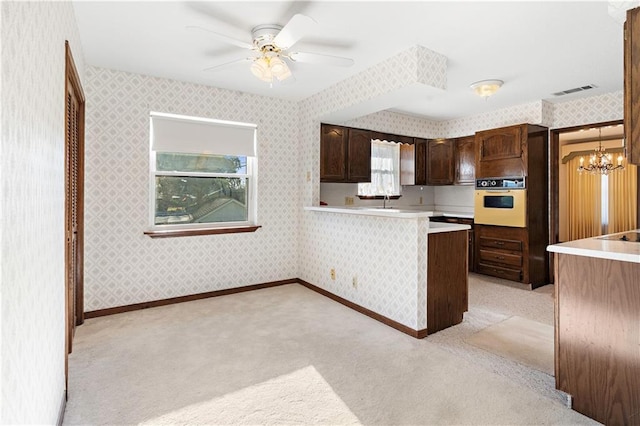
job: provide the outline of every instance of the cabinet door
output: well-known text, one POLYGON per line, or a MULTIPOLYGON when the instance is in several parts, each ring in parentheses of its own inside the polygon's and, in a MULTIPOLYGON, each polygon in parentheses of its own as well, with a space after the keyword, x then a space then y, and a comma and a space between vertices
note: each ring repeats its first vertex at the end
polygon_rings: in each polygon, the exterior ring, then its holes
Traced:
POLYGON ((522 151, 522 130, 520 126, 516 126, 507 128, 495 129, 476 133, 477 142, 479 146, 479 159, 481 162, 488 161, 492 161, 511 158, 520 158, 522 151))
POLYGON ((454 178, 454 159, 453 140, 449 139, 443 139, 439 140, 431 140, 428 144, 428 150, 427 183, 431 185, 448 185, 453 184, 454 178))
POLYGON ((624 40, 624 124, 625 140, 627 151, 627 159, 629 163, 640 165, 640 8, 635 8, 627 11, 627 19, 625 23, 624 40))
POLYGON ((400 184, 404 186, 405 185, 415 185, 415 145, 403 143, 400 147, 400 184))
POLYGON ((349 129, 347 164, 347 180, 350 182, 371 182, 371 132, 366 130, 354 129, 349 129))
POLYGON ((344 182, 346 179, 346 160, 348 137, 348 129, 340 126, 321 124, 321 131, 320 162, 320 178, 321 182, 344 182))
POLYGON ((463 319, 464 312, 468 310, 468 305, 467 234, 466 230, 450 232, 434 233, 428 235, 427 259, 428 263, 427 272, 427 333, 431 334, 443 329, 460 323, 463 319))
POLYGON ((429 140, 425 139, 416 138, 414 139, 415 151, 415 185, 427 185, 427 147, 429 140))
POLYGON ((524 176, 527 174, 526 163, 526 125, 514 126, 477 132, 475 136, 476 152, 476 177, 481 178, 514 176, 524 176))
POLYGON ((455 179, 454 183, 460 185, 473 185, 475 182, 475 136, 468 136, 466 137, 456 139, 455 144, 455 179))

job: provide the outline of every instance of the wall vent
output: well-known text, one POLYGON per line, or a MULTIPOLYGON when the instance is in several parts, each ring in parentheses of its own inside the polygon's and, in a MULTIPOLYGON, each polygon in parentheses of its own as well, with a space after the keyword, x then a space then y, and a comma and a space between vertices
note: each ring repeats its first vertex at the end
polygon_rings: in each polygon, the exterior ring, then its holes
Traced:
POLYGON ((592 89, 597 88, 597 86, 593 84, 583 86, 574 88, 562 91, 553 93, 554 96, 563 96, 565 95, 579 92, 592 89))

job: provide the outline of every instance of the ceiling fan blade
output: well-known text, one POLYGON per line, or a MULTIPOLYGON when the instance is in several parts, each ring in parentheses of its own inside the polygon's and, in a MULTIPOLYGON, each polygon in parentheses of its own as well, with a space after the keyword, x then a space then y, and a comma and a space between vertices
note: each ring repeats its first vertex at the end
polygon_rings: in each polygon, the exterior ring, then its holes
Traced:
POLYGON ((353 65, 354 61, 353 59, 329 55, 301 52, 296 52, 289 54, 290 60, 297 62, 301 62, 315 64, 321 64, 344 67, 349 67, 353 65))
POLYGON ((316 23, 316 21, 306 15, 296 14, 289 21, 281 30, 274 39, 274 44, 275 44, 282 49, 285 50, 291 47, 309 32, 316 23))
POLYGON ((202 27, 196 26, 187 26, 186 28, 190 30, 194 30, 203 31, 208 33, 213 36, 219 40, 242 48, 251 49, 254 47, 251 43, 236 39, 213 31, 202 27))
POLYGON ((254 60, 255 58, 246 57, 248 58, 242 58, 238 59, 228 62, 209 67, 202 70, 208 72, 213 71, 217 71, 221 70, 238 63, 254 60))

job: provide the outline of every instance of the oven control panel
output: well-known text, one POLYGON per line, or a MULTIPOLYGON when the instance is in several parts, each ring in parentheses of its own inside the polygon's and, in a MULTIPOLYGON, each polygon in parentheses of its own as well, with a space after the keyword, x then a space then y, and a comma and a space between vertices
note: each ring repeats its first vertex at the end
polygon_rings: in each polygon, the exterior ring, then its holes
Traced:
POLYGON ((525 189, 525 177, 520 176, 518 177, 510 177, 492 178, 488 178, 476 179, 476 189, 525 189))

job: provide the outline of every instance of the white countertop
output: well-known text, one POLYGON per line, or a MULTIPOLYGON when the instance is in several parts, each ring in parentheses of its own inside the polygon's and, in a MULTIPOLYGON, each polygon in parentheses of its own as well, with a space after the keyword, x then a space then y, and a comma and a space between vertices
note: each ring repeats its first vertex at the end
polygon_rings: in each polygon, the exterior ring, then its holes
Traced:
MULTIPOLYGON (((427 218, 432 216, 436 216, 444 215, 440 212, 415 210, 413 209, 382 208, 370 207, 341 207, 322 206, 318 207, 303 207, 308 211, 325 212, 345 214, 385 217, 407 219, 427 218)), ((457 231, 467 230, 471 229, 470 225, 433 222, 429 223, 428 233, 450 232, 457 231)))
POLYGON ((431 222, 428 229, 427 233, 430 234, 432 233, 449 232, 467 230, 471 229, 471 225, 445 223, 431 222))
MULTIPOLYGON (((604 240, 599 237, 589 238, 561 243, 548 246, 547 250, 551 252, 598 258, 614 260, 637 263, 640 263, 640 243, 615 240, 604 240)), ((625 234, 621 232, 613 235, 625 234)))
POLYGON ((406 219, 426 217, 439 216, 467 218, 473 219, 473 213, 465 212, 448 212, 432 210, 424 210, 417 206, 401 206, 390 208, 386 208, 371 206, 357 206, 351 207, 339 206, 311 206, 309 207, 304 207, 305 210, 310 211, 331 212, 336 213, 362 215, 388 217, 404 218, 406 219))
POLYGON ((425 211, 410 209, 386 208, 385 209, 377 207, 353 207, 312 206, 303 208, 308 211, 326 212, 346 214, 371 216, 390 217, 406 219, 412 219, 434 216, 434 211, 425 211))

